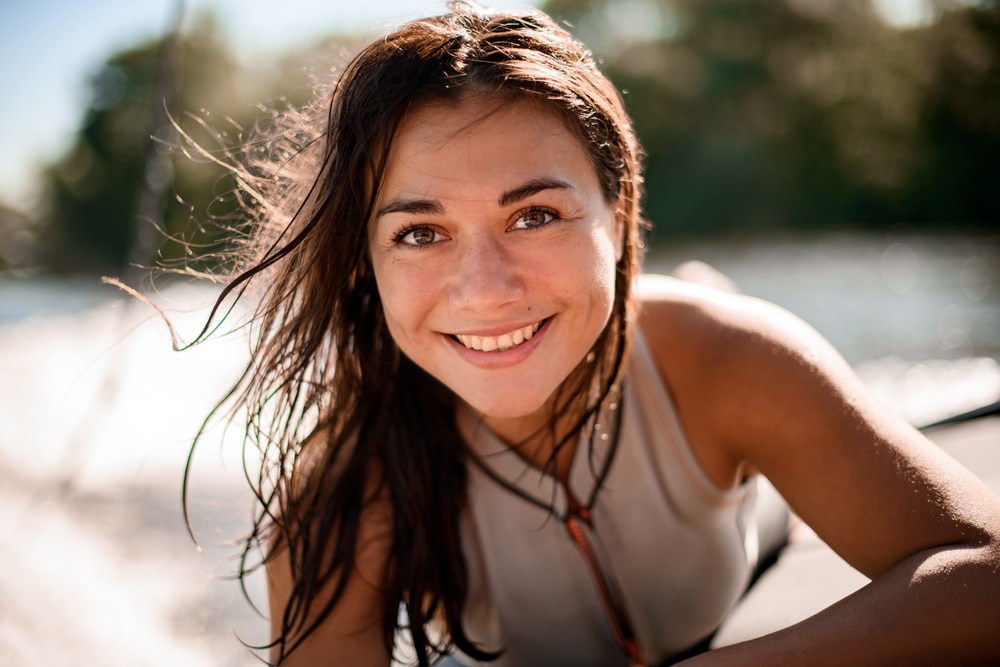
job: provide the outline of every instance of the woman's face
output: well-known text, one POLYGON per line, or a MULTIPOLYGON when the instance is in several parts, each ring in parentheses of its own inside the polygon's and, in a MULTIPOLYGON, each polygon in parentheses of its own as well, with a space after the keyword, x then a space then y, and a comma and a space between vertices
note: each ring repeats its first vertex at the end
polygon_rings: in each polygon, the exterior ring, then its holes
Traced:
POLYGON ((394 141, 369 233, 371 257, 388 327, 397 345, 414 362, 441 381, 482 416, 499 435, 513 440, 548 417, 547 404, 558 386, 588 353, 610 317, 614 298, 615 266, 622 244, 623 225, 614 205, 608 203, 582 144, 557 113, 536 102, 520 101, 505 104, 474 97, 457 104, 426 104, 406 117, 394 141))

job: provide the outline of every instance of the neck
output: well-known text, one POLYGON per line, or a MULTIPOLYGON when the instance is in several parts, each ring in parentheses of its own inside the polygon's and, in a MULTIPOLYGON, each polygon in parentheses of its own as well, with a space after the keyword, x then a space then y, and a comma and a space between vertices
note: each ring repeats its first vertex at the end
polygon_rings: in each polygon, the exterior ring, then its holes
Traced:
POLYGON ((557 414, 551 401, 531 415, 515 418, 498 418, 477 414, 483 423, 524 460, 535 468, 545 471, 565 483, 568 477, 578 440, 571 432, 583 413, 582 401, 574 401, 561 414, 557 414), (564 445, 558 445, 565 440, 564 445))

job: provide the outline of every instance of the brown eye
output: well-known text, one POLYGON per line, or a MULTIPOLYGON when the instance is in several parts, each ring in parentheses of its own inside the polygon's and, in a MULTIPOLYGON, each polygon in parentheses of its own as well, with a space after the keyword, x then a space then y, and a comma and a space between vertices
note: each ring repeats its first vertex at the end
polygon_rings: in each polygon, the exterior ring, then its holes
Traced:
POLYGON ((396 238, 397 243, 415 246, 423 246, 432 244, 438 240, 438 234, 433 229, 426 227, 419 227, 403 230, 396 238))
POLYGON ((520 214, 512 226, 512 229, 536 229, 544 226, 556 219, 556 215, 552 211, 545 209, 530 209, 520 214))

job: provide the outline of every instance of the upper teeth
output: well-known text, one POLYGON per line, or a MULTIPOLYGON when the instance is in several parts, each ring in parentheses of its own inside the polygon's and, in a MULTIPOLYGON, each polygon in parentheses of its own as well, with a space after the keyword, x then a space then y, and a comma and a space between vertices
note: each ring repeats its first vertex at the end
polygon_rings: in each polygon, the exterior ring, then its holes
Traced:
POLYGON ((541 323, 539 322, 496 337, 467 335, 457 334, 456 338, 466 347, 470 349, 487 352, 496 351, 504 351, 515 347, 532 338, 533 334, 538 331, 541 323))

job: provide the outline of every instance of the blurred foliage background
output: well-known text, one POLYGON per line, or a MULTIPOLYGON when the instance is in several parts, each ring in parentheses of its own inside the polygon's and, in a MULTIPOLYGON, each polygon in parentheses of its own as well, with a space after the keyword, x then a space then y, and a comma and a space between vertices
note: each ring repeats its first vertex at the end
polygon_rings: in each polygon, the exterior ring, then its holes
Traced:
MULTIPOLYGON (((678 238, 711 234, 836 229, 880 230, 899 225, 924 232, 996 230, 1000 212, 995 192, 1000 151, 1000 6, 994 1, 936 0, 934 20, 906 29, 887 25, 870 0, 548 0, 541 7, 566 23, 587 43, 624 94, 648 155, 646 212, 654 224, 653 247, 678 238)), ((111 55, 90 83, 91 101, 81 118, 75 141, 45 171, 44 194, 38 208, 25 212, 0 204, 0 271, 121 274, 131 265, 201 263, 225 242, 224 225, 238 213, 228 172, 210 157, 184 154, 178 128, 218 155, 241 142, 269 107, 301 104, 313 94, 313 77, 345 59, 361 38, 356 35, 334 35, 267 63, 239 61, 219 34, 216 16, 200 14, 182 31, 111 55)))

